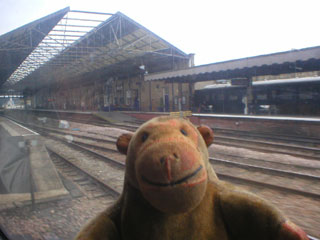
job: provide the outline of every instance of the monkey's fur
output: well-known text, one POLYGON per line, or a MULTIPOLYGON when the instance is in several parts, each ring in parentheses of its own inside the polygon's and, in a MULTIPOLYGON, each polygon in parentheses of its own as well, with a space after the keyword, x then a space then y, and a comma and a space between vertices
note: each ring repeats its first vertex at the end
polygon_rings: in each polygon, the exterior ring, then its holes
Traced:
POLYGON ((117 143, 118 150, 127 155, 124 186, 121 196, 116 203, 88 223, 79 233, 75 239, 80 240, 187 240, 224 240, 229 239, 260 240, 268 239, 283 240, 308 240, 307 235, 298 227, 287 219, 281 212, 264 200, 254 195, 232 185, 218 180, 209 162, 207 148, 213 141, 213 131, 206 126, 195 127, 188 120, 166 117, 159 117, 151 120, 142 125, 134 134, 125 134, 119 137, 117 143))

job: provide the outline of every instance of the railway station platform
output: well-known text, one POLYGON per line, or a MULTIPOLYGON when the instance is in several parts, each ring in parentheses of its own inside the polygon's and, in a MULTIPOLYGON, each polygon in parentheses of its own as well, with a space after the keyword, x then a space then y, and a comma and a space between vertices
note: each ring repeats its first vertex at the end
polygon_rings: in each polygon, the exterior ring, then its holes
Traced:
POLYGON ((135 123, 133 122, 140 123, 142 122, 137 120, 139 119, 131 116, 130 115, 123 112, 94 112, 93 114, 98 117, 112 123, 124 123, 128 122, 135 123))
MULTIPOLYGON (((320 118, 306 118, 300 117, 278 116, 265 116, 243 115, 234 115, 212 114, 202 114, 194 113, 189 118, 191 122, 197 125, 206 125, 215 130, 227 130, 249 132, 253 132, 261 134, 267 134, 286 135, 296 137, 314 138, 319 139, 320 133, 320 118)), ((126 114, 141 120, 146 121, 154 117, 170 114, 150 112, 123 112, 126 114)))
MULTIPOLYGON (((291 136, 296 137, 314 138, 319 139, 320 133, 320 118, 302 117, 280 116, 231 115, 221 114, 206 114, 194 113, 188 117, 190 121, 197 125, 206 125, 216 130, 227 130, 249 132, 253 132, 261 134, 274 134, 291 136)), ((131 111, 99 112, 86 112, 76 111, 54 110, 47 109, 49 110, 16 110, 4 111, 4 114, 20 120, 24 122, 33 121, 33 123, 39 122, 39 118, 47 117, 56 119, 57 120, 48 119, 47 125, 58 126, 59 122, 58 120, 72 120, 76 119, 89 124, 102 123, 123 123, 127 122, 139 124, 152 118, 159 116, 167 116, 171 114, 168 112, 135 112, 131 111)))
POLYGON ((31 203, 37 203, 59 199, 69 196, 69 192, 65 188, 59 175, 55 168, 43 143, 40 136, 35 132, 15 122, 0 116, 0 204, 0 209, 6 209, 24 205, 28 205, 31 203))

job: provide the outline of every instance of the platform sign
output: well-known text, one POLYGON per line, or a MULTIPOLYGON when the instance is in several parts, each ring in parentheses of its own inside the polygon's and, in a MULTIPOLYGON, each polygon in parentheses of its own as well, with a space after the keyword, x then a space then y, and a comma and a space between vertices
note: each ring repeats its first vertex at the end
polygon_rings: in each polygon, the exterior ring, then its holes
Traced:
POLYGON ((190 111, 184 111, 180 112, 170 112, 170 116, 177 117, 187 117, 192 116, 192 112, 190 111))

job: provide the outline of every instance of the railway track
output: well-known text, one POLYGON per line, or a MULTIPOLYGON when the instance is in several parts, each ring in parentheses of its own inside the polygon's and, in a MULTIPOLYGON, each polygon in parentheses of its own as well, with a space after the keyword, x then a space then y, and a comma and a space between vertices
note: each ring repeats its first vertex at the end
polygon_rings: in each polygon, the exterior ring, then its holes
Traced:
POLYGON ((56 151, 49 147, 47 147, 51 158, 58 171, 70 180, 80 185, 83 191, 88 198, 96 198, 105 197, 111 194, 113 197, 118 197, 120 193, 111 186, 107 184, 91 174, 86 170, 81 168, 68 159, 68 157, 60 154, 56 151))
MULTIPOLYGON (((257 166, 247 163, 241 163, 219 158, 211 158, 210 160, 220 179, 229 181, 240 185, 258 194, 270 191, 274 191, 281 194, 284 194, 289 201, 296 198, 295 196, 299 195, 299 198, 303 198, 313 202, 313 204, 318 204, 320 196, 317 188, 316 188, 319 178, 317 175, 307 174, 303 174, 299 172, 287 171, 283 171, 276 168, 272 168, 257 166)), ((103 182, 112 183, 118 183, 118 190, 120 193, 123 181, 119 177, 124 171, 124 156, 117 153, 114 146, 115 140, 115 136, 110 136, 106 139, 99 138, 99 142, 94 136, 83 138, 85 134, 75 134, 74 139, 68 141, 65 137, 66 133, 60 130, 45 133, 56 140, 62 141, 60 144, 67 145, 74 150, 86 155, 86 157, 73 157, 70 161, 75 161, 74 158, 78 159, 89 158, 86 164, 79 167, 88 171, 88 169, 107 169, 103 166, 96 165, 96 162, 102 162, 107 165, 111 165, 117 169, 118 180, 104 179, 103 182), (91 159, 94 154, 94 160, 91 159)), ((78 156, 67 151, 62 152, 68 156, 78 156)), ((97 176, 96 171, 92 171, 92 175, 100 179, 99 173, 97 176)), ((113 168, 108 168, 108 172, 114 172, 113 168)), ((47 128, 41 131, 49 131, 47 128)), ((59 145, 58 149, 64 149, 59 145)), ((78 162, 73 162, 74 164, 78 165, 78 162)), ((52 143, 48 145, 58 145, 52 143)), ((106 138, 105 133, 103 138, 106 138)))
MULTIPOLYGON (((262 187, 280 190, 284 192, 288 192, 316 198, 320 198, 320 190, 317 184, 320 179, 320 177, 316 175, 308 174, 286 170, 283 170, 244 163, 231 161, 226 159, 215 158, 211 157, 210 160, 218 176, 227 180, 234 181, 234 180, 258 185, 262 187), (293 185, 296 187, 287 187, 293 185), (305 188, 309 185, 308 189, 305 188)), ((87 141, 88 140, 82 141, 79 137, 68 143, 64 138, 56 134, 50 134, 50 136, 65 142, 67 144, 75 148, 81 149, 97 156, 105 161, 113 161, 124 166, 124 157, 120 154, 117 151, 113 145, 109 143, 108 145, 102 145, 96 144, 93 140, 87 141), (115 157, 119 160, 114 160, 115 157)))
MULTIPOLYGON (((83 132, 77 133, 71 133, 69 130, 66 134, 66 131, 49 128, 47 128, 36 126, 31 127, 35 127, 39 130, 44 133, 49 132, 54 133, 58 135, 65 136, 67 135, 72 136, 72 142, 90 148, 94 148, 101 151, 112 151, 116 152, 115 146, 112 149, 112 145, 114 146, 116 137, 104 134, 98 138, 96 133, 91 133, 90 132, 91 136, 84 135, 83 132), (86 143, 80 140, 83 138, 88 139, 92 143, 86 143), (105 143, 98 146, 95 142, 105 143), (109 145, 106 149, 105 144, 109 145)), ((230 164, 249 167, 249 166, 253 167, 254 166, 257 168, 262 168, 265 172, 268 168, 271 172, 272 167, 269 165, 274 165, 273 171, 277 171, 278 173, 296 175, 306 178, 319 180, 316 175, 305 173, 301 174, 300 171, 306 168, 308 172, 318 171, 318 169, 313 168, 309 168, 301 166, 295 166, 296 171, 289 171, 285 168, 289 165, 287 164, 282 164, 277 162, 267 163, 268 166, 263 167, 261 166, 256 166, 264 163, 265 162, 260 160, 254 159, 245 159, 241 158, 241 163, 239 160, 239 156, 232 156, 228 155, 226 159, 211 158, 217 161, 224 161, 225 164, 230 164), (252 161, 255 161, 255 164, 252 164, 252 161), (227 160, 231 157, 231 160, 227 160), (246 163, 243 162, 246 161, 246 163)), ((67 141, 71 141, 68 138, 67 141)), ((290 163, 290 169, 292 166, 290 163)), ((220 142, 217 143, 220 144, 220 142)))
MULTIPOLYGON (((239 131, 236 131, 228 129, 214 129, 215 137, 214 143, 222 145, 238 147, 255 150, 261 152, 274 153, 287 154, 293 156, 300 157, 308 159, 313 159, 320 160, 320 139, 310 138, 299 138, 290 136, 286 136, 277 134, 262 134, 239 131)), ((104 123, 102 124, 94 121, 90 121, 90 124, 105 127, 118 128, 129 131, 135 131, 139 126, 135 123, 118 124, 108 123, 104 123)), ((76 122, 81 122, 89 125, 89 120, 78 119, 68 118, 68 120, 76 122)), ((75 136, 76 134, 69 131, 68 134, 75 136)), ((55 130, 61 132, 61 130, 55 130)), ((53 129, 50 131, 54 131, 53 129)))
POLYGON ((264 159, 259 158, 245 157, 237 155, 219 152, 215 152, 214 155, 216 159, 226 159, 232 162, 236 163, 252 165, 279 170, 294 172, 299 173, 303 173, 307 175, 311 175, 320 176, 320 167, 311 166, 303 165, 297 163, 285 162, 280 162, 276 160, 264 159))
POLYGON ((289 142, 293 144, 298 145, 313 147, 320 147, 320 138, 308 138, 293 136, 277 134, 277 133, 270 134, 266 133, 257 133, 245 131, 225 129, 219 128, 215 128, 215 132, 222 135, 227 136, 233 136, 242 137, 254 140, 264 139, 268 139, 274 142, 280 143, 284 141, 285 142, 289 142))
MULTIPOLYGON (((229 132, 226 136, 222 133, 216 133, 214 143, 217 144, 238 147, 255 150, 263 152, 268 152, 286 154, 293 156, 306 158, 309 159, 315 159, 320 160, 320 147, 314 147, 289 143, 287 142, 292 141, 288 138, 272 138, 268 136, 257 136, 253 137, 250 133, 240 135, 235 131, 233 131, 233 136, 229 132)), ((133 126, 127 127, 125 125, 117 124, 108 124, 103 127, 111 127, 123 129, 129 131, 134 131, 138 128, 133 126)), ((298 143, 312 144, 310 138, 308 142, 303 142, 302 140, 296 141, 292 139, 293 142, 298 143)), ((69 133, 75 136, 76 134, 69 133)))
POLYGON ((320 199, 320 190, 318 186, 314 187, 319 181, 320 177, 312 175, 307 174, 303 174, 295 172, 287 171, 253 165, 229 161, 224 159, 210 158, 210 162, 211 162, 219 178, 232 181, 233 180, 237 181, 237 182, 241 181, 245 183, 252 184, 265 188, 274 189, 284 192, 286 192, 320 199), (309 186, 307 190, 306 186, 309 186))
MULTIPOLYGON (((284 194, 292 200, 297 194, 304 198, 310 198, 317 202, 320 197, 319 192, 307 191, 305 189, 306 185, 315 185, 315 183, 319 181, 319 176, 313 176, 297 173, 281 171, 274 169, 259 168, 259 166, 254 166, 247 164, 241 164, 241 165, 224 160, 215 158, 210 158, 219 178, 227 181, 246 186, 248 190, 252 191, 258 194, 262 191, 266 191, 266 189, 284 194), (295 185, 295 183, 300 184, 300 188, 291 188, 286 185, 295 185), (266 176, 269 179, 273 179, 274 182, 266 181, 266 176), (231 168, 235 168, 234 170, 230 170, 231 168), (278 183, 282 181, 282 185, 278 183), (230 165, 236 165, 231 167, 230 165)), ((116 153, 116 149, 109 146, 104 148, 93 145, 86 142, 83 146, 77 142, 76 144, 72 143, 73 147, 79 150, 89 152, 89 154, 99 155, 99 159, 107 163, 111 159, 116 162, 123 171, 125 165, 122 160, 119 160, 120 154, 116 153), (111 153, 115 153, 114 158, 109 157, 111 153)), ((314 239, 312 236, 310 239, 314 239)))
POLYGON ((49 152, 57 157, 67 163, 75 169, 81 172, 94 181, 100 185, 105 189, 107 189, 117 196, 121 193, 124 176, 124 165, 107 157, 102 158, 105 161, 101 161, 102 157, 92 152, 87 149, 78 147, 74 145, 71 146, 60 141, 51 139, 46 139, 45 142, 47 148, 49 152))
MULTIPOLYGON (((317 190, 313 189, 313 186, 317 186, 315 182, 319 181, 319 176, 285 170, 263 167, 256 165, 236 162, 225 159, 211 158, 210 162, 215 163, 214 167, 218 175, 220 174, 222 178, 240 181, 247 181, 253 183, 270 188, 276 189, 274 188, 283 189, 281 190, 309 196, 319 198, 320 194, 317 190), (296 188, 287 188, 285 183, 288 178, 288 176, 293 177, 298 179, 297 183, 295 184, 296 188), (265 178, 268 174, 274 175, 267 184, 264 180, 249 180, 248 176, 253 179, 265 178), (237 176, 238 173, 242 173, 247 177, 237 176), (307 184, 309 187, 309 192, 304 189, 307 184), (255 171, 260 173, 258 174, 251 174, 255 171), (229 170, 233 168, 232 172, 229 170), (274 182, 273 184, 269 182, 274 182)), ((98 145, 93 143, 97 141, 103 142, 114 145, 115 141, 108 139, 96 139, 98 138, 84 136, 80 134, 72 134, 79 139, 72 139, 72 143, 67 143, 73 145, 73 147, 86 149, 86 151, 90 151, 101 159, 105 159, 104 152, 112 152, 117 155, 115 148, 98 145), (94 142, 87 143, 80 141, 79 142, 81 136, 94 142), (100 154, 96 151, 100 151, 100 154)), ((50 129, 46 128, 45 131, 50 131, 60 135, 65 135, 64 131, 50 129)), ((287 184, 292 186, 292 178, 287 184)), ((64 142, 71 141, 62 138, 64 142)), ((59 139, 59 136, 50 136, 59 139)), ((39 132, 39 127, 37 127, 37 128, 39 132)), ((110 161, 109 157, 108 161, 110 161)))
POLYGON ((68 117, 64 117, 64 120, 68 120, 68 121, 81 123, 86 124, 94 125, 104 127, 114 127, 130 131, 134 131, 140 126, 135 122, 128 122, 125 124, 115 123, 111 123, 104 120, 94 119, 85 119, 68 117))
POLYGON ((291 144, 284 142, 272 142, 263 140, 255 139, 248 139, 241 137, 236 137, 222 136, 215 134, 215 142, 216 144, 232 146, 240 147, 250 149, 256 150, 264 152, 270 152, 277 153, 286 154, 294 156, 307 158, 310 159, 316 159, 320 160, 320 148, 304 146, 291 144))
MULTIPOLYGON (((316 158, 320 160, 320 139, 316 138, 300 138, 291 136, 287 136, 278 134, 262 134, 239 131, 224 129, 213 129, 215 134, 215 143, 217 144, 233 146, 247 148, 261 151, 279 153, 283 153, 288 154, 294 156, 312 158, 316 158)), ((135 131, 137 127, 131 126, 125 129, 125 125, 122 125, 123 129, 130 131, 135 131)))
MULTIPOLYGON (((308 166, 301 165, 288 162, 280 162, 277 160, 271 160, 243 157, 238 156, 240 155, 233 155, 216 151, 212 153, 219 156, 215 158, 227 159, 233 162, 246 163, 249 165, 256 165, 267 168, 280 169, 278 170, 290 171, 300 173, 304 173, 307 175, 320 175, 320 167, 308 166)), ((70 134, 73 136, 73 142, 81 145, 91 147, 95 146, 96 149, 101 150, 106 150, 106 145, 109 148, 113 146, 113 149, 116 150, 115 145, 116 140, 117 136, 110 135, 106 134, 101 134, 102 137, 97 137, 97 133, 89 133, 89 136, 84 134, 84 132, 73 134, 69 132, 66 134, 70 134), (87 139, 86 143, 80 139, 87 139)), ((63 136, 67 133, 63 131, 50 130, 57 134, 57 136, 63 136)))
MULTIPOLYGON (((233 162, 245 163, 249 165, 256 165, 267 168, 280 169, 278 170, 289 171, 299 173, 303 173, 306 175, 320 175, 320 167, 315 167, 307 166, 291 163, 283 163, 275 160, 271 161, 271 160, 243 157, 239 157, 239 155, 232 155, 225 153, 218 152, 214 152, 214 154, 219 156, 215 158, 221 158, 230 160, 233 162)), ((93 147, 98 150, 104 151, 113 151, 117 152, 116 147, 115 149, 116 136, 101 134, 102 138, 97 138, 97 133, 90 133, 90 136, 85 135, 82 133, 78 133, 76 134, 72 134, 74 143, 91 148, 93 147), (80 139, 87 139, 86 143, 80 139), (108 150, 106 148, 107 145, 108 150)), ((57 135, 64 136, 66 132, 60 131, 54 131, 57 135)))
MULTIPOLYGON (((261 151, 266 152, 283 153, 299 157, 304 157, 310 159, 316 159, 320 160, 320 139, 312 139, 300 138, 289 136, 264 134, 260 134, 223 129, 214 129, 215 135, 215 143, 218 144, 239 147, 261 151)), ((115 127, 130 131, 135 131, 139 126, 120 124, 107 124, 106 127, 115 127)))

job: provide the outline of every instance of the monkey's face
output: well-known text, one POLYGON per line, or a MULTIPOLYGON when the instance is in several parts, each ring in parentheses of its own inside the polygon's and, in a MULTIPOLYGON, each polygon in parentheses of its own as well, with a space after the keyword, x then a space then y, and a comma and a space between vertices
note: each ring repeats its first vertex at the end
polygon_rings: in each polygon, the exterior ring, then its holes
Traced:
POLYGON ((207 144, 212 142, 213 136, 211 129, 204 127, 199 127, 200 132, 187 120, 162 117, 152 120, 141 126, 132 137, 119 137, 117 146, 120 150, 124 145, 128 145, 127 158, 126 177, 132 185, 139 189, 146 200, 154 207, 162 212, 173 213, 186 212, 196 207, 202 200, 206 191, 208 175, 207 176, 208 159, 207 144))

